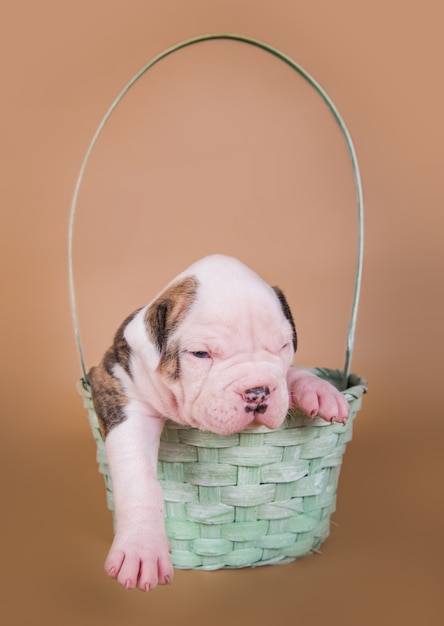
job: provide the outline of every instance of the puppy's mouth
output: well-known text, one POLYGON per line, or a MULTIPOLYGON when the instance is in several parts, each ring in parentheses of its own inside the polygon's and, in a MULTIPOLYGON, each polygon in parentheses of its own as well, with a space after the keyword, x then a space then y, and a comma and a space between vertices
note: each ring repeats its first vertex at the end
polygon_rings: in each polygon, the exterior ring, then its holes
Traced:
MULTIPOLYGON (((273 426, 269 426, 266 422, 261 416, 265 412, 267 407, 263 410, 255 410, 253 419, 244 427, 244 430, 251 430, 255 428, 259 428, 262 426, 266 426, 269 430, 273 430, 274 428, 273 426)), ((256 407, 259 409, 261 407, 256 407)))
POLYGON ((280 426, 280 423, 275 425, 267 423, 268 420, 266 420, 260 417, 260 412, 255 412, 255 416, 244 428, 244 430, 250 430, 265 426, 266 427, 270 430, 274 430, 280 426), (259 416, 256 414, 259 413, 259 416))
POLYGON ((250 411, 246 410, 247 415, 249 413, 251 417, 251 421, 242 428, 245 430, 251 430, 266 426, 265 427, 270 430, 275 430, 281 426, 285 420, 287 412, 286 410, 280 417, 274 414, 269 415, 267 411, 268 405, 265 405, 263 409, 261 404, 250 411))

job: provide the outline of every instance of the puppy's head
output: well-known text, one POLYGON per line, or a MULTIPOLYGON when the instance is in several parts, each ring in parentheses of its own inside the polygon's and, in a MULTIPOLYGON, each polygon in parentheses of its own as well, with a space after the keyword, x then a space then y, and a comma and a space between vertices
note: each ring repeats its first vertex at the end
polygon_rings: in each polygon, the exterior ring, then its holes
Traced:
POLYGON ((157 349, 159 357, 157 371, 164 384, 174 396, 177 413, 168 417, 198 428, 222 434, 228 434, 259 425, 276 428, 284 421, 288 408, 287 374, 297 345, 296 332, 290 309, 283 293, 277 288, 271 287, 244 265, 230 257, 215 255, 203 259, 192 266, 166 289, 147 309, 145 319, 148 335, 157 349))

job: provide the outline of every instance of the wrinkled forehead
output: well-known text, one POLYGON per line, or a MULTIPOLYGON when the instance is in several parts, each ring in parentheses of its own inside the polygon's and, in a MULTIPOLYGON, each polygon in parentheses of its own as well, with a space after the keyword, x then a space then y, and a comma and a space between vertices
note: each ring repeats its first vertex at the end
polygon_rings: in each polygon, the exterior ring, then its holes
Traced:
POLYGON ((275 344, 280 345, 291 339, 292 333, 291 325, 284 315, 280 302, 270 286, 264 284, 223 285, 215 281, 211 283, 201 283, 198 288, 197 295, 184 320, 179 331, 180 335, 204 341, 214 341, 240 344, 247 341, 256 345, 264 345, 271 343, 270 348, 275 348, 275 344))

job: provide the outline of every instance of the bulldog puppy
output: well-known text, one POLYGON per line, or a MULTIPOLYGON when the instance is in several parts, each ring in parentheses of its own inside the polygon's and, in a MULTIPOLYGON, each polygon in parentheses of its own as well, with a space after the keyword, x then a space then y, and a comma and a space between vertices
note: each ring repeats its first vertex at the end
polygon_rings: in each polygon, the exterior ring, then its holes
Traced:
POLYGON ((224 435, 263 425, 274 430, 284 422, 289 406, 298 408, 310 417, 319 416, 330 422, 345 422, 348 416, 348 402, 334 387, 305 370, 291 367, 297 344, 295 325, 284 295, 278 288, 270 286, 237 259, 221 255, 213 255, 199 260, 175 279, 150 303, 129 316, 118 329, 112 346, 106 353, 100 365, 91 369, 89 376, 95 409, 104 435, 112 482, 115 507, 115 537, 105 563, 106 573, 127 589, 136 588, 146 591, 172 581, 173 571, 163 517, 163 496, 156 475, 159 440, 166 417, 179 423, 224 435))

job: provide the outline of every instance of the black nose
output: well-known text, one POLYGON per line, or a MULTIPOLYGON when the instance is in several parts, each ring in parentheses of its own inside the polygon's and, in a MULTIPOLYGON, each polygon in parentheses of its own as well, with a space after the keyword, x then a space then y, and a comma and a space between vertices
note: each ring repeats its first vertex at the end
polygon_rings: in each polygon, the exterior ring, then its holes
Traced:
POLYGON ((269 387, 265 386, 259 386, 249 389, 245 390, 242 396, 245 402, 254 403, 262 403, 270 394, 269 387))

